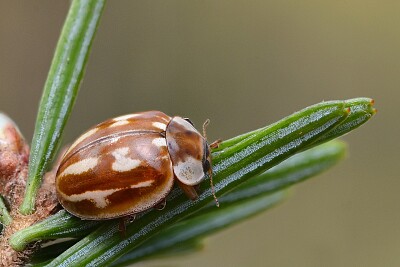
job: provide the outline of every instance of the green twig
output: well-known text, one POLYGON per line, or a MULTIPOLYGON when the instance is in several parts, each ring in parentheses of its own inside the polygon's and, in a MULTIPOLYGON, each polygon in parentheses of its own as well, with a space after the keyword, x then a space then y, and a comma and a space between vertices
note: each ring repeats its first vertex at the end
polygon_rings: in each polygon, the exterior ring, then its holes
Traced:
MULTIPOLYGON (((345 131, 338 131, 339 127, 357 114, 367 114, 367 120, 375 113, 370 99, 359 99, 347 101, 336 101, 326 102, 312 106, 290 116, 272 125, 252 132, 244 138, 237 139, 228 146, 222 143, 223 148, 213 152, 213 164, 215 187, 218 195, 225 206, 231 199, 256 196, 259 189, 270 190, 281 188, 302 180, 300 169, 297 176, 286 176, 278 166, 263 174, 259 174, 297 152, 330 139, 333 131, 336 136, 356 128, 366 121, 356 120, 347 127, 345 131), (268 174, 277 176, 264 183, 260 177, 268 174), (356 113, 351 111, 356 107, 360 107, 356 113), (230 194, 221 196, 231 190, 235 190, 230 194), (254 178, 246 182, 250 177, 254 178)), ((188 200, 176 188, 169 196, 167 207, 162 211, 150 211, 140 215, 134 224, 127 225, 127 239, 121 239, 117 224, 113 221, 102 222, 102 226, 70 248, 49 264, 49 266, 65 266, 74 265, 79 266, 89 264, 95 266, 107 265, 174 222, 197 212, 204 206, 212 201, 212 194, 205 182, 201 187, 202 193, 197 201, 193 202, 188 200)), ((35 237, 35 231, 23 237, 22 230, 10 239, 10 243, 13 247, 21 249, 26 243, 32 237, 44 240, 49 232, 43 232, 35 237), (21 233, 20 238, 16 238, 21 233)), ((75 218, 64 212, 63 218, 69 220, 77 222, 71 229, 78 229, 88 223, 75 218)), ((58 229, 49 230, 55 235, 68 231, 68 223, 61 222, 58 229)), ((329 152, 329 144, 320 148, 329 152)), ((324 161, 320 158, 320 168, 324 167, 324 161)), ((208 207, 204 212, 212 211, 213 207, 208 207)), ((310 153, 318 150, 311 150, 303 153, 310 153)), ((292 162, 297 156, 286 161, 292 162)), ((284 164, 287 170, 291 168, 284 164)), ((74 234, 78 236, 79 229, 74 234)), ((331 144, 341 144, 335 142, 331 144)))
MULTIPOLYGON (((260 175, 250 179, 233 190, 233 191, 219 199, 225 208, 233 203, 240 202, 250 198, 272 193, 304 180, 323 171, 337 163, 345 154, 345 146, 343 142, 335 141, 317 147, 301 153, 290 158, 273 168, 260 175)), ((78 237, 86 235, 92 230, 100 225, 101 221, 85 221, 71 215, 64 210, 63 210, 39 223, 20 231, 11 237, 10 242, 14 249, 21 250, 29 243, 35 241, 69 237, 70 238, 78 237)), ((210 205, 203 209, 199 214, 204 214, 215 209, 214 203, 210 203, 210 205)))
MULTIPOLYGON (((348 109, 344 107, 344 101, 331 101, 312 106, 290 116, 271 126, 259 130, 255 135, 227 148, 213 157, 214 161, 213 166, 216 195, 221 196, 252 177, 265 171, 314 142, 320 137, 333 129, 346 119, 349 113, 348 109)), ((99 228, 73 246, 51 262, 48 266, 61 266, 82 265, 101 266, 109 264, 166 227, 194 213, 209 203, 213 201, 212 192, 208 185, 204 182, 199 189, 203 192, 196 201, 188 200, 178 189, 171 192, 167 201, 167 207, 161 211, 149 211, 133 224, 128 225, 126 231, 126 238, 122 238, 118 230, 118 224, 114 221, 106 222, 99 228)))
POLYGON ((59 39, 47 79, 45 84, 36 122, 30 155, 28 179, 24 200, 20 208, 22 214, 30 214, 34 211, 35 199, 38 190, 41 184, 42 178, 54 156, 60 143, 61 135, 74 103, 84 71, 93 39, 101 16, 105 0, 74 0, 72 3, 59 39))
POLYGON ((69 238, 81 237, 87 234, 100 224, 100 221, 83 221, 76 217, 71 215, 64 210, 62 210, 54 215, 36 224, 21 230, 10 237, 9 244, 17 251, 21 251, 25 248, 28 243, 39 240, 49 240, 68 237, 69 238))
POLYGON ((150 239, 137 249, 123 257, 116 262, 111 266, 125 266, 147 259, 156 257, 161 254, 164 255, 171 252, 175 246, 181 246, 186 243, 191 244, 200 238, 239 222, 274 206, 285 199, 286 195, 285 192, 278 192, 271 195, 263 195, 230 205, 222 206, 218 209, 213 209, 212 211, 178 223, 172 227, 156 236, 150 239))
POLYGON ((195 242, 207 235, 211 234, 216 231, 221 230, 232 224, 236 223, 272 206, 282 200, 285 195, 281 190, 293 184, 300 182, 321 172, 331 167, 344 157, 345 149, 345 144, 337 141, 322 145, 294 156, 288 159, 275 167, 260 175, 252 178, 248 181, 242 184, 229 193, 220 198, 221 208, 216 210, 214 205, 209 205, 192 216, 163 231, 159 234, 148 240, 131 252, 125 255, 111 265, 122 266, 138 262, 144 259, 153 258, 161 254, 163 255, 175 252, 170 250, 177 246, 181 247, 195 242), (260 209, 254 210, 257 205, 260 209))
MULTIPOLYGON (((374 100, 370 98, 361 97, 344 101, 344 107, 350 109, 350 113, 346 120, 333 130, 326 135, 321 137, 313 146, 327 141, 343 135, 359 127, 369 120, 376 112, 376 110, 373 106, 374 104, 374 100)), ((225 141, 216 149, 214 151, 216 152, 221 151, 256 134, 260 130, 258 129, 235 137, 225 141)))

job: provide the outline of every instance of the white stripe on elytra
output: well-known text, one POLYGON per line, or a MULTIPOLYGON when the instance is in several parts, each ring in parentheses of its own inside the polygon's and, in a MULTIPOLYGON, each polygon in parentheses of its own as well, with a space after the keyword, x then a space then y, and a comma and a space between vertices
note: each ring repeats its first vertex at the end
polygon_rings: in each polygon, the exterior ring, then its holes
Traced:
POLYGON ((165 123, 157 122, 153 122, 152 125, 157 128, 162 130, 165 131, 167 126, 165 123))
POLYGON ((115 127, 123 125, 129 124, 129 121, 125 120, 121 120, 117 121, 109 125, 110 129, 112 127, 115 127))
POLYGON ((158 138, 154 138, 152 141, 152 144, 158 147, 160 147, 167 146, 166 139, 162 137, 158 138))
POLYGON ((98 158, 90 157, 92 158, 87 158, 79 161, 70 165, 61 173, 60 177, 71 174, 73 175, 77 175, 88 171, 89 170, 94 168, 98 163, 98 158))
POLYGON ((133 169, 139 166, 141 162, 141 161, 136 159, 132 159, 128 157, 127 156, 129 152, 129 147, 123 147, 115 150, 111 153, 114 156, 115 160, 112 165, 112 169, 115 171, 121 172, 125 172, 133 169))
POLYGON ((167 123, 169 123, 171 119, 169 118, 170 117, 166 118, 163 116, 157 116, 157 118, 159 118, 167 123))
MULTIPOLYGON (((109 199, 108 201, 107 197, 116 192, 122 190, 121 188, 115 188, 117 189, 99 190, 87 191, 83 193, 79 194, 67 195, 60 193, 63 195, 63 199, 72 202, 77 202, 85 200, 89 200, 92 201, 97 208, 105 208, 109 203, 109 199)), ((134 185, 130 186, 131 189, 138 188, 147 187, 152 185, 153 181, 145 181, 134 185)))
POLYGON ((98 128, 94 128, 90 130, 83 134, 73 143, 65 154, 65 155, 67 154, 75 147, 80 143, 87 138, 91 136, 96 132, 98 131, 98 128))
POLYGON ((115 121, 127 120, 141 115, 142 114, 128 114, 126 115, 120 116, 113 119, 115 121))

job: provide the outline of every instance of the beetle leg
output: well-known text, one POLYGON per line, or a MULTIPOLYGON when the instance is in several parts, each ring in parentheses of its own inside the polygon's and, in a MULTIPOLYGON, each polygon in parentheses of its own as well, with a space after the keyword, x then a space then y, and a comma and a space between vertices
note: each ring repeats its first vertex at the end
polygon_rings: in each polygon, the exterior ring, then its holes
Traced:
POLYGON ((119 229, 118 227, 121 237, 121 238, 125 238, 126 236, 126 221, 127 221, 129 217, 127 216, 123 217, 121 217, 119 221, 119 229))
POLYGON ((136 214, 132 214, 127 216, 127 220, 130 224, 131 223, 136 219, 136 214))
POLYGON ((154 206, 155 209, 160 210, 160 211, 164 209, 166 205, 166 198, 163 199, 163 200, 154 206))
POLYGON ((196 191, 194 186, 187 185, 181 182, 177 179, 176 178, 176 182, 177 182, 179 186, 186 195, 186 196, 192 200, 196 200, 198 197, 198 193, 196 191))
POLYGON ((119 222, 119 226, 118 228, 121 235, 121 238, 125 238, 126 236, 126 224, 128 223, 132 223, 136 218, 136 214, 131 214, 133 215, 128 215, 120 218, 119 222))
POLYGON ((222 139, 218 139, 216 140, 209 145, 211 149, 214 149, 219 147, 219 145, 222 141, 222 139))
POLYGON ((196 192, 199 192, 200 190, 200 184, 196 185, 193 186, 196 192))

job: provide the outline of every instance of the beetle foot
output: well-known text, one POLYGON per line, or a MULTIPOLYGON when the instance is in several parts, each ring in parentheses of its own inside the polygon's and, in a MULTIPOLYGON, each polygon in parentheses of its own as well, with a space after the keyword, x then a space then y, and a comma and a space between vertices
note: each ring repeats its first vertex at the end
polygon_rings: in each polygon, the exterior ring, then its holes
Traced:
POLYGON ((156 205, 155 206, 154 208, 160 211, 164 209, 166 206, 166 198, 164 198, 161 202, 156 205))
POLYGON ((211 149, 215 149, 219 147, 220 143, 222 143, 223 140, 222 139, 218 139, 216 140, 209 145, 211 149))

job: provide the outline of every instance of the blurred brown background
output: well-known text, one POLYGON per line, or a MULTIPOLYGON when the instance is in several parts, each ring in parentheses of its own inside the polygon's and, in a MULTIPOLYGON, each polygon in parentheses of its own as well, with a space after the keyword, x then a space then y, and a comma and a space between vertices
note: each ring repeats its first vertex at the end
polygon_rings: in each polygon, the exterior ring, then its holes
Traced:
MULTIPOLYGON (((199 126, 208 117, 212 122, 208 130, 211 138, 228 138, 273 122, 302 108, 321 101, 366 96, 374 98, 379 112, 371 122, 344 138, 350 145, 350 156, 331 171, 296 187, 296 192, 286 203, 270 211, 207 239, 207 246, 203 252, 181 258, 152 262, 149 266, 400 266, 399 122, 400 46, 400 1, 377 1, 360 0, 338 1, 231 1, 174 1, 108 1, 93 48, 84 82, 64 137, 64 142, 70 142, 90 126, 115 115, 153 109, 189 117, 199 126)), ((38 103, 57 39, 70 1, 0 1, 0 109, 14 118, 29 141, 32 136, 38 103)))

